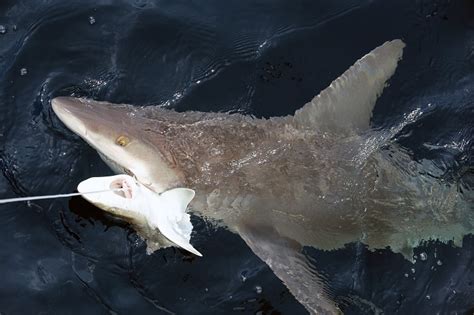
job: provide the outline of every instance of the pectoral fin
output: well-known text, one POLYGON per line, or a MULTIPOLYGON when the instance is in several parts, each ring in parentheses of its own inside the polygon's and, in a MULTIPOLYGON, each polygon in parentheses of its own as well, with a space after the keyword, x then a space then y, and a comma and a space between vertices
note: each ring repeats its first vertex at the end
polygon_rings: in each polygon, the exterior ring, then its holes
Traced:
POLYGON ((360 59, 323 91, 295 113, 294 122, 300 128, 318 129, 324 131, 339 132, 343 134, 349 134, 363 131, 368 128, 373 108, 377 98, 382 93, 386 82, 393 74, 402 55, 405 45, 402 41, 397 39, 383 44, 360 59))
POLYGON ((182 248, 198 256, 202 256, 202 254, 193 247, 190 243, 191 234, 193 227, 190 220, 190 215, 186 211, 188 204, 193 198, 195 194, 193 190, 185 188, 175 188, 161 194, 153 204, 155 210, 150 211, 150 223, 156 226, 159 230, 168 240, 182 248))
POLYGON ((341 312, 328 296, 324 282, 321 277, 310 263, 302 252, 302 246, 295 241, 282 236, 273 228, 269 226, 254 226, 246 224, 241 224, 238 229, 239 234, 256 255, 266 263, 270 267, 277 277, 281 279, 298 301, 302 303, 311 314, 340 314, 341 312))

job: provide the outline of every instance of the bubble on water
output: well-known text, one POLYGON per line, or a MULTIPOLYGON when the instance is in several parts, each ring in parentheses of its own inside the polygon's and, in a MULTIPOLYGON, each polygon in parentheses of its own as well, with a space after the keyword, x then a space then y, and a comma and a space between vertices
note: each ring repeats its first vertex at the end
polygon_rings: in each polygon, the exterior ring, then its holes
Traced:
POLYGON ((411 268, 411 272, 414 274, 416 270, 414 269, 416 268, 411 268))
POLYGON ((437 265, 440 266, 443 264, 441 260, 437 260, 437 265))
POLYGON ((263 291, 263 290, 261 286, 257 285, 255 288, 255 290, 257 294, 261 294, 263 291))
POLYGON ((0 34, 4 34, 7 33, 7 27, 3 25, 0 25, 0 34))
POLYGON ((431 296, 430 295, 426 295, 426 299, 430 300, 431 298, 431 296))
POLYGON ((242 282, 245 282, 247 279, 246 273, 244 272, 245 273, 241 273, 240 277, 242 282))
POLYGON ((89 24, 92 25, 96 23, 96 21, 94 17, 93 16, 89 16, 89 24))
POLYGON ((20 75, 23 76, 27 75, 28 71, 27 68, 21 68, 20 71, 20 75))
POLYGON ((407 278, 410 276, 408 275, 410 274, 406 273, 403 275, 407 278))
POLYGON ((427 259, 427 254, 425 252, 421 252, 423 253, 420 253, 420 258, 422 261, 426 261, 427 259))

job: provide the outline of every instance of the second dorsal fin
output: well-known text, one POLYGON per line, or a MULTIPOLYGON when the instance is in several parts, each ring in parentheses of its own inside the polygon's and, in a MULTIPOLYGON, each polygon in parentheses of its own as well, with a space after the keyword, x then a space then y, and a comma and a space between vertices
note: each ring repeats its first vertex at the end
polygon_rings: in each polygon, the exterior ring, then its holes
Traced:
POLYGON ((382 92, 386 82, 393 74, 402 55, 405 45, 400 39, 387 42, 376 48, 360 59, 324 90, 303 107, 295 112, 294 119, 295 124, 301 128, 316 128, 323 131, 339 132, 344 134, 364 131, 368 128, 373 108, 377 98, 382 92))

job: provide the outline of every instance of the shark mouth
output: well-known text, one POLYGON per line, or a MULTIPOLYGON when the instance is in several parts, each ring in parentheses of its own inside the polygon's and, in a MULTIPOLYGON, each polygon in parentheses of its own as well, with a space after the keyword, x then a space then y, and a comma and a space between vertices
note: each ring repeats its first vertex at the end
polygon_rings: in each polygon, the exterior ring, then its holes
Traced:
POLYGON ((133 178, 127 175, 115 175, 117 176, 93 177, 83 181, 78 185, 77 189, 79 192, 84 194, 83 198, 104 210, 110 210, 108 208, 116 208, 125 211, 132 211, 135 197, 139 188, 139 184, 134 181, 133 178))
MULTIPOLYGON (((120 175, 101 177, 93 177, 83 181, 78 185, 77 190, 82 193, 85 199, 96 206, 110 213, 132 221, 139 218, 144 218, 148 226, 153 229, 158 229, 160 233, 175 245, 199 256, 203 255, 190 244, 191 233, 193 228, 190 218, 190 215, 186 212, 188 205, 194 197, 195 193, 193 190, 186 188, 174 188, 158 194, 139 182, 134 178, 128 175, 122 174, 120 175)), ((136 227, 138 233, 141 227, 136 227)))
POLYGON ((125 178, 119 178, 111 182, 109 188, 116 194, 122 197, 122 198, 131 199, 133 198, 133 186, 129 183, 127 178, 123 177, 125 178))

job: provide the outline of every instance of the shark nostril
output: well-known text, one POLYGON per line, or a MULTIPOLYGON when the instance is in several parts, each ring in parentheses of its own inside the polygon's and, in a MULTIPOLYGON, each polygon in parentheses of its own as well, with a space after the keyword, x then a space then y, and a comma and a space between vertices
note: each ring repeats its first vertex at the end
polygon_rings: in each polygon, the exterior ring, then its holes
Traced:
POLYGON ((133 197, 132 192, 132 186, 128 183, 126 179, 117 179, 110 184, 110 189, 113 189, 115 194, 119 195, 123 198, 130 199, 133 197))

